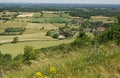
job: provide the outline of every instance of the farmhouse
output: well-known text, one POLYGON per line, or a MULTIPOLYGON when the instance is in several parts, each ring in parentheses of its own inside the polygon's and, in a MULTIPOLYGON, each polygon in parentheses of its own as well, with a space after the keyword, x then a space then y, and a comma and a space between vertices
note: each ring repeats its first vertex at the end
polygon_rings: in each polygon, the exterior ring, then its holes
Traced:
POLYGON ((65 38, 65 36, 61 35, 57 38, 60 40, 66 39, 65 38))

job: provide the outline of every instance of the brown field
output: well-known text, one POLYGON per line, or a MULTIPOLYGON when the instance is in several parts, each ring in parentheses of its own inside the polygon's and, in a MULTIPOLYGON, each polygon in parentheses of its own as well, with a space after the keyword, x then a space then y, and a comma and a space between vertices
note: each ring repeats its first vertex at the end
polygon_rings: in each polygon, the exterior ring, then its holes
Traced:
POLYGON ((21 18, 26 17, 33 17, 33 13, 23 13, 23 14, 16 16, 21 18))
POLYGON ((25 27, 28 29, 41 29, 43 26, 45 31, 46 30, 57 29, 59 28, 54 25, 49 23, 44 23, 38 24, 34 23, 30 23, 25 27))
POLYGON ((26 22, 16 21, 8 21, 0 25, 0 28, 13 27, 23 27, 27 26, 27 23, 26 22))
POLYGON ((114 18, 113 17, 101 16, 91 16, 91 21, 102 21, 104 23, 110 23, 114 22, 114 18))
POLYGON ((91 16, 91 20, 92 19, 96 20, 94 19, 99 20, 106 20, 111 18, 112 17, 102 16, 91 16))

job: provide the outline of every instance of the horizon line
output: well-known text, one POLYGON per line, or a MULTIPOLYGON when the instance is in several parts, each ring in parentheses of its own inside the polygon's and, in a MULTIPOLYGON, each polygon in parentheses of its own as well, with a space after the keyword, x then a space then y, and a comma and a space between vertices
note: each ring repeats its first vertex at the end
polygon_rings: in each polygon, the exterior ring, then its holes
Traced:
POLYGON ((120 5, 120 4, 116 4, 118 3, 114 4, 104 3, 42 3, 38 2, 40 3, 34 2, 0 2, 0 4, 17 4, 15 3, 20 4, 83 4, 87 5, 85 4, 98 5, 120 5))

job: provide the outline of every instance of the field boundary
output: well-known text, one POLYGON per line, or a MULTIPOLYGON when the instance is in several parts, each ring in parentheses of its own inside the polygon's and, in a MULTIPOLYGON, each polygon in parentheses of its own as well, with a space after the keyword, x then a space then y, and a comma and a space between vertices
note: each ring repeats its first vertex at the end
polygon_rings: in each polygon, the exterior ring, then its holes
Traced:
MULTIPOLYGON (((47 40, 39 39, 37 40, 21 40, 17 43, 24 42, 30 42, 33 41, 31 42, 36 41, 59 41, 57 40, 47 40)), ((12 43, 12 41, 7 41, 9 42, 0 42, 0 45, 12 43)))

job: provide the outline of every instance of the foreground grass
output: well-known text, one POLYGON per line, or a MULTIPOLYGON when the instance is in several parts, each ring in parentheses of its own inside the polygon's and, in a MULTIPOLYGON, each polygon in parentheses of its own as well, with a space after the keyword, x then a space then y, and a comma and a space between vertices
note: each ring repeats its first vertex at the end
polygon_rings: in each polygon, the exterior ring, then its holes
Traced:
POLYGON ((66 53, 60 52, 62 53, 58 55, 54 55, 51 57, 49 57, 41 53, 40 54, 39 59, 38 57, 37 61, 32 61, 32 65, 30 67, 28 66, 23 66, 23 68, 22 69, 17 71, 7 72, 6 75, 7 76, 11 78, 17 78, 15 77, 24 78, 34 78, 34 75, 35 73, 40 71, 43 75, 48 76, 49 76, 49 68, 53 66, 57 69, 56 75, 57 73, 57 78, 91 78, 119 78, 120 76, 120 58, 119 54, 120 48, 113 44, 105 44, 107 45, 102 45, 98 47, 98 48, 94 46, 78 49, 77 48, 73 50, 68 53, 66 53))

